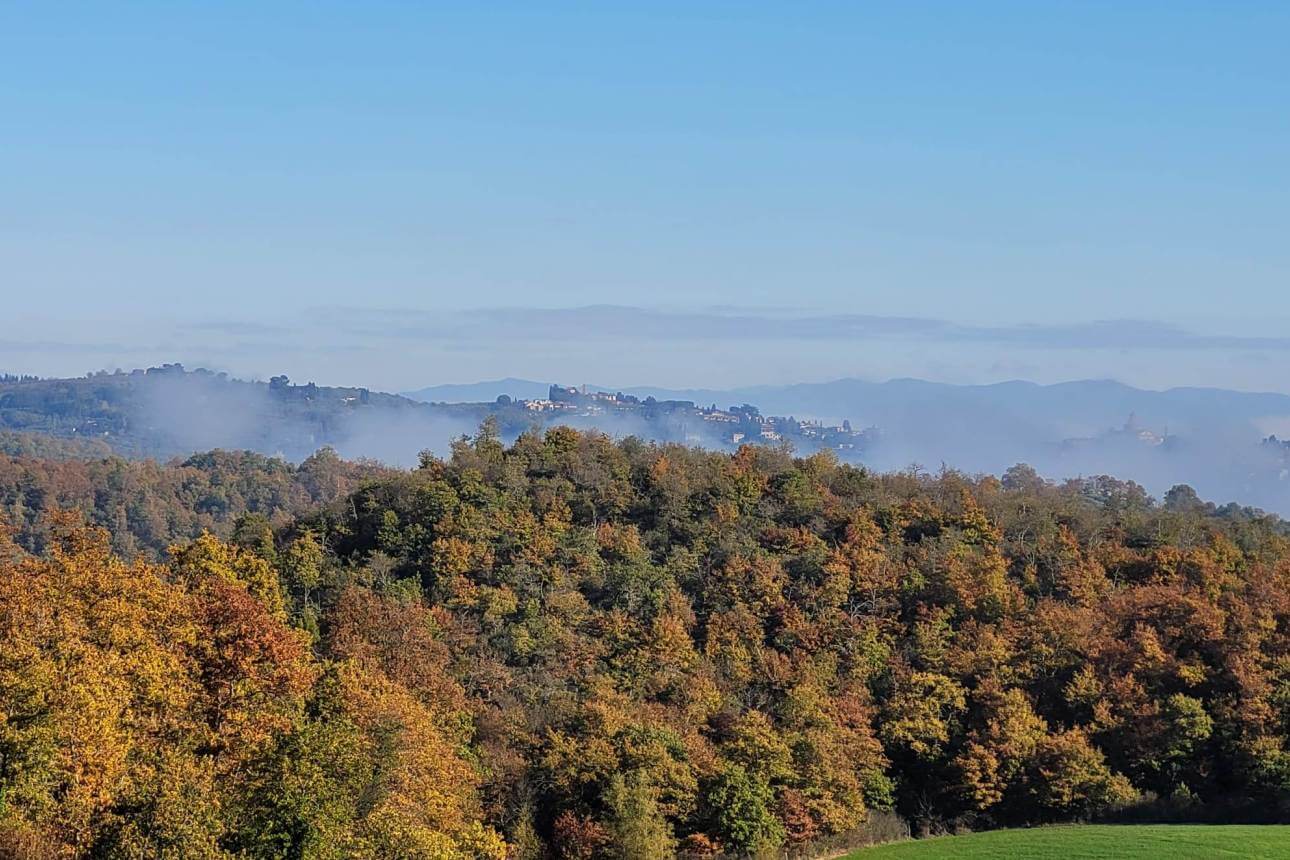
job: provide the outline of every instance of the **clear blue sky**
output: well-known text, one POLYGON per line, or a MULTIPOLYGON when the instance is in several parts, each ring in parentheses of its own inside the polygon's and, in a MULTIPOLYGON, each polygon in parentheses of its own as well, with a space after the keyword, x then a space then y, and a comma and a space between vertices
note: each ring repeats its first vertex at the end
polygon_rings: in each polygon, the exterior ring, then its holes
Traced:
POLYGON ((168 360, 393 388, 506 375, 626 384, 725 384, 857 376, 919 375, 956 381, 1110 375, 1153 387, 1191 383, 1287 389, 1290 320, 1290 3, 1090 2, 1064 3, 8 3, 0 5, 0 262, 0 369, 50 373, 168 360), (705 325, 741 315, 822 319, 823 329, 758 324, 754 350, 733 336, 705 337, 705 325), (645 309, 652 335, 577 336, 604 315, 590 304, 645 309), (1061 327, 1123 319, 1175 333, 1137 346, 1130 327, 1108 341, 1061 327), (865 326, 834 325, 839 315, 866 315, 865 326))

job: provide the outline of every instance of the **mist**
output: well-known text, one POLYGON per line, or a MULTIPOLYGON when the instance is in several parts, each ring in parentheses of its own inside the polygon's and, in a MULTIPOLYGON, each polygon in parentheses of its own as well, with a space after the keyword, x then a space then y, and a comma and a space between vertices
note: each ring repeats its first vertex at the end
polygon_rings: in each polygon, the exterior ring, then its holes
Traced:
MULTIPOLYGON (((958 386, 903 380, 881 383, 841 380, 829 383, 727 390, 633 389, 632 394, 723 405, 752 403, 768 414, 872 428, 855 449, 837 451, 839 458, 878 471, 948 467, 975 474, 1000 474, 1015 464, 1026 463, 1051 480, 1108 475, 1139 483, 1157 498, 1179 483, 1190 485, 1202 498, 1220 504, 1235 502, 1290 516, 1290 447, 1266 440, 1269 429, 1287 426, 1290 397, 1203 389, 1142 390, 1106 381, 1044 386, 1017 382, 991 386, 958 386)), ((127 456, 169 459, 218 448, 251 450, 297 463, 327 445, 348 459, 369 459, 400 467, 414 466, 423 450, 445 457, 455 439, 475 434, 485 417, 498 416, 503 440, 510 443, 523 431, 561 425, 626 437, 731 451, 737 446, 713 424, 681 413, 614 411, 599 415, 501 410, 492 402, 427 403, 364 389, 291 384, 284 376, 264 381, 240 381, 218 373, 167 365, 145 371, 9 384, 3 397, 13 408, 0 411, 0 423, 12 430, 40 414, 39 428, 54 435, 102 440, 127 456)))
POLYGON ((480 428, 478 422, 467 419, 416 412, 394 413, 361 413, 350 416, 340 429, 339 437, 331 444, 340 455, 348 459, 364 458, 377 460, 385 464, 407 468, 418 464, 420 452, 428 450, 440 457, 447 455, 453 440, 472 435, 480 428))
POLYGON ((224 375, 199 372, 148 373, 137 386, 137 396, 128 399, 125 406, 138 436, 137 452, 165 458, 218 448, 251 450, 297 463, 324 446, 349 459, 369 459, 400 467, 415 466, 422 450, 446 455, 453 440, 478 430, 479 417, 457 415, 390 395, 372 394, 361 389, 341 389, 233 380, 224 375))
POLYGON ((1243 434, 1223 429, 1207 428, 1193 435, 1173 436, 1161 444, 1147 444, 1130 436, 1111 435, 1079 440, 1060 440, 1034 426, 1019 426, 1000 433, 991 428, 949 424, 936 427, 898 426, 882 431, 878 440, 855 461, 879 471, 901 470, 914 465, 932 469, 944 466, 971 473, 1000 474, 1013 465, 1025 462, 1046 478, 1056 481, 1105 475, 1139 483, 1157 499, 1179 483, 1191 486, 1201 498, 1221 504, 1233 501, 1290 517, 1290 489, 1284 452, 1262 442, 1256 433, 1243 434))

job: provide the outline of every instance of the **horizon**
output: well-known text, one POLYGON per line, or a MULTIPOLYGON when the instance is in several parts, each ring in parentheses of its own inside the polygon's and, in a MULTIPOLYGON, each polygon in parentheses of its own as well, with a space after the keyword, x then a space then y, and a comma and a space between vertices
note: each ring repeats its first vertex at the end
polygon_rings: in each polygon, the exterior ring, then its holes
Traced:
MULTIPOLYGON (((831 378, 805 379, 779 385, 754 384, 720 389, 700 386, 677 388, 640 383, 625 385, 608 385, 588 381, 568 384, 604 391, 621 390, 625 392, 654 388, 677 390, 727 392, 766 388, 801 386, 821 386, 839 383, 854 382, 875 385, 886 385, 903 382, 913 382, 954 387, 995 387, 1011 385, 1022 385, 1046 388, 1083 384, 1110 384, 1150 393, 1167 393, 1173 391, 1216 391, 1255 395, 1290 396, 1286 393, 1272 390, 1179 385, 1160 388, 1136 386, 1111 377, 1081 377, 1044 382, 1021 378, 1012 378, 980 383, 955 383, 910 376, 877 378, 854 376, 840 376, 831 378)), ((511 376, 455 382, 435 382, 420 388, 388 392, 406 396, 427 389, 478 386, 509 383, 520 383, 544 385, 557 385, 566 384, 558 380, 549 381, 511 376)))
POLYGON ((509 308, 418 315, 438 320, 426 330, 416 324, 388 329, 361 316, 387 321, 408 317, 411 313, 370 309, 312 309, 292 326, 226 320, 179 324, 159 343, 156 322, 138 323, 140 338, 130 344, 130 324, 121 324, 120 342, 32 341, 0 340, 0 365, 6 372, 52 377, 179 363, 228 373, 241 378, 264 378, 281 373, 327 380, 329 384, 392 391, 411 390, 470 378, 438 370, 470 363, 480 381, 516 376, 512 364, 548 368, 540 375, 554 379, 579 378, 586 366, 610 367, 619 387, 703 388, 722 389, 859 379, 878 382, 905 378, 954 385, 993 385, 1019 380, 1045 386, 1087 380, 1109 380, 1138 389, 1210 388, 1257 393, 1290 394, 1282 352, 1290 353, 1290 336, 1214 335, 1141 320, 1104 320, 1064 325, 964 326, 933 318, 767 313, 662 312, 626 305, 555 309, 509 308), (729 365, 728 358, 759 346, 777 350, 753 349, 764 361, 729 365), (310 360, 302 356, 303 344, 327 345, 310 360), (1235 365, 1260 370, 1255 376, 1232 376, 1235 365), (872 365, 870 373, 846 369, 856 363, 872 365), (704 326, 725 327, 705 341, 704 326), (1016 360, 990 357, 1002 348, 1016 360), (595 329, 608 313, 610 320, 604 332, 595 329), (525 354, 512 357, 499 343, 525 354))
POLYGON ((968 383, 949 382, 913 376, 870 378, 859 376, 840 376, 815 379, 804 379, 778 384, 757 383, 724 387, 698 386, 667 386, 644 382, 624 384, 506 376, 468 380, 435 382, 411 388, 378 387, 370 385, 342 383, 319 377, 302 376, 298 378, 284 371, 240 375, 232 371, 200 364, 192 365, 182 361, 163 361, 149 366, 96 368, 80 373, 63 375, 16 372, 0 366, 0 376, 30 377, 40 381, 87 378, 97 374, 129 374, 171 364, 181 365, 186 372, 203 371, 226 375, 234 381, 267 384, 274 375, 286 375, 294 385, 312 383, 335 388, 366 388, 370 391, 406 397, 427 390, 442 388, 465 388, 514 383, 548 386, 566 385, 610 392, 616 390, 627 392, 653 389, 677 392, 693 392, 732 393, 760 388, 769 389, 827 385, 854 382, 870 385, 889 385, 895 383, 910 382, 959 388, 983 388, 1019 385, 1047 388, 1084 384, 1102 384, 1119 386, 1141 392, 1162 394, 1174 391, 1207 391, 1254 395, 1290 396, 1290 392, 1267 389, 1244 389, 1235 387, 1180 385, 1156 388, 1131 384, 1112 377, 1076 377, 1045 382, 1022 378, 1009 378, 986 382, 968 383))

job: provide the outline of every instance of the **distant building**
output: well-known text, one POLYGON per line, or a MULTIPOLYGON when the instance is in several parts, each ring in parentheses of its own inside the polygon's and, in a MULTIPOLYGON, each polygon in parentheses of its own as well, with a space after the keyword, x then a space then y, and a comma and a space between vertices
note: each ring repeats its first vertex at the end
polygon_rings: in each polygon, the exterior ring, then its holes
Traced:
POLYGON ((548 399, 546 400, 532 400, 520 401, 526 410, 538 412, 570 410, 574 408, 573 404, 568 402, 559 402, 548 399))

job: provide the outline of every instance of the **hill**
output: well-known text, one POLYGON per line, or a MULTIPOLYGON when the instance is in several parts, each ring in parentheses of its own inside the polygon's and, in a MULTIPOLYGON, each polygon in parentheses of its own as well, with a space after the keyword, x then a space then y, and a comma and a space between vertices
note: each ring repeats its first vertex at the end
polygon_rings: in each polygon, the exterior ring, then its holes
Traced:
POLYGON ((0 431, 43 435, 104 445, 125 456, 165 459, 217 448, 249 450, 299 461, 327 445, 348 456, 370 457, 401 464, 415 463, 418 451, 425 448, 446 449, 449 440, 477 428, 487 410, 464 407, 434 407, 396 395, 355 388, 292 384, 284 375, 265 382, 239 380, 201 369, 190 371, 176 364, 128 372, 101 373, 79 378, 6 380, 0 383, 0 431))
POLYGON ((865 849, 849 855, 845 860, 998 860, 1023 857, 1041 860, 1131 860, 1138 858, 1169 858, 1173 860, 1209 860, 1216 857, 1239 857, 1248 860, 1270 860, 1290 856, 1290 826, 1232 825, 1085 825, 1047 827, 1024 830, 1006 830, 912 841, 865 849))
POLYGON ((292 384, 285 375, 271 378, 268 383, 240 380, 201 369, 189 371, 176 364, 123 373, 100 373, 72 379, 0 378, 0 450, 57 452, 57 456, 76 457, 93 450, 108 450, 128 457, 179 458, 214 448, 246 450, 299 462, 321 447, 330 447, 347 456, 369 458, 400 465, 413 465, 424 450, 445 454, 455 440, 474 434, 486 418, 494 421, 502 438, 510 441, 531 430, 556 425, 593 429, 618 437, 633 435, 656 441, 676 441, 733 451, 740 443, 789 444, 803 453, 829 447, 854 457, 865 440, 861 431, 802 422, 745 409, 737 414, 679 402, 643 402, 636 398, 560 388, 559 403, 548 399, 558 387, 526 383, 518 388, 502 381, 437 392, 444 397, 489 397, 480 401, 427 403, 367 389, 292 384), (492 396, 497 387, 540 396, 530 399, 492 396))
POLYGON ((1157 504, 1137 485, 1104 477, 1053 485, 1020 468, 1000 479, 948 473, 880 475, 839 461, 831 451, 797 459, 778 447, 749 446, 731 454, 553 428, 506 446, 488 426, 445 459, 426 457, 416 469, 370 473, 319 460, 293 470, 280 462, 215 454, 177 468, 140 494, 125 461, 57 461, 42 485, 35 464, 14 474, 14 502, 0 516, 26 515, 0 535, 0 856, 168 856, 173 846, 203 845, 203 858, 276 858, 284 855, 423 858, 753 856, 787 847, 800 857, 871 841, 903 817, 915 832, 1028 826, 1117 815, 1188 814, 1285 821, 1290 782, 1290 543, 1284 522, 1248 511, 1209 508, 1180 492, 1157 504), (151 507, 181 545, 158 560, 119 557, 134 536, 135 510, 151 507), (226 540, 185 531, 226 506, 279 511, 238 521, 226 540), (56 510, 65 486, 108 531, 87 530, 56 510))
MULTIPOLYGON (((443 399, 433 404, 367 389, 293 384, 283 375, 266 382, 244 381, 169 364, 159 368, 70 379, 0 379, 0 433, 38 434, 75 441, 82 452, 105 445, 122 456, 167 459, 216 448, 249 450, 298 462, 325 445, 348 457, 365 457, 403 466, 415 464, 422 449, 445 454, 453 440, 474 433, 485 418, 494 417, 508 442, 527 430, 561 424, 666 442, 677 441, 729 451, 749 441, 791 444, 800 454, 831 446, 844 458, 882 470, 940 466, 997 474, 1022 461, 1052 479, 1111 473, 1137 482, 1159 497, 1178 484, 1189 484, 1203 498, 1247 504, 1290 515, 1290 446, 1263 442, 1266 432, 1290 421, 1290 397, 1205 389, 1141 390, 1111 382, 1091 381, 1048 386, 1017 382, 986 386, 956 386, 910 380, 872 383, 852 379, 814 385, 768 386, 725 391, 644 389, 605 399, 592 392, 577 410, 550 409, 549 387, 518 379, 425 389, 417 395, 443 399), (779 416, 757 429, 721 405, 751 404, 762 417, 779 416), (666 408, 643 405, 651 396, 659 403, 691 404, 666 408), (513 401, 497 402, 496 393, 510 393, 513 401), (464 397, 481 398, 478 402, 448 402, 464 397), (514 397, 537 393, 534 401, 514 397)), ((11 436, 0 445, 33 447, 11 436)))

